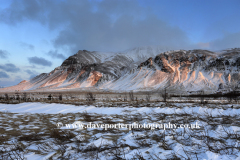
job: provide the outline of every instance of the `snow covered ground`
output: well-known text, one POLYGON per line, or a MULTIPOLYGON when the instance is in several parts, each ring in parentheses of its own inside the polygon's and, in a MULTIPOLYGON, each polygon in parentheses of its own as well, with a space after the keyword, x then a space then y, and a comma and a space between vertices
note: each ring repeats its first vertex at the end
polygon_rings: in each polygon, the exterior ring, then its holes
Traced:
POLYGON ((226 105, 206 104, 208 105, 176 103, 168 104, 160 102, 154 103, 139 104, 139 107, 134 107, 130 104, 126 104, 116 107, 104 107, 104 103, 98 103, 94 105, 77 106, 61 104, 35 103, 5 104, 0 104, 0 134, 3 135, 0 139, 0 157, 18 159, 24 158, 32 160, 45 159, 119 159, 217 159, 240 159, 240 105, 236 104, 232 105, 226 105), (97 126, 109 124, 115 125, 120 124, 134 124, 148 124, 149 127, 141 127, 128 129, 130 127, 116 128, 102 128, 97 126), (156 128, 149 126, 154 124, 160 125, 166 125, 165 128, 156 128), (188 128, 194 124, 198 124, 200 128, 188 128), (81 128, 71 124, 78 124, 80 123, 85 127, 81 128), (176 124, 177 128, 171 128, 169 124, 176 124), (90 123, 95 125, 95 128, 89 126, 90 123), (188 127, 181 127, 187 123, 188 127))

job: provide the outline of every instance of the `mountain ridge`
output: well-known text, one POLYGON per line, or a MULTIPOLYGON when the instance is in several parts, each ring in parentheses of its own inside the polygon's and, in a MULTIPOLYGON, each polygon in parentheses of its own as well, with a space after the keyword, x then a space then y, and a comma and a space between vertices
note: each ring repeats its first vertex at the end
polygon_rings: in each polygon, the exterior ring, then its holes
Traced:
POLYGON ((201 50, 197 49, 193 50, 179 50, 163 51, 159 48, 146 47, 142 47, 119 53, 107 52, 101 52, 82 50, 64 60, 61 66, 57 67, 49 73, 43 73, 27 81, 23 81, 17 85, 0 89, 0 92, 20 90, 21 91, 26 91, 57 90, 59 91, 69 89, 73 90, 84 89, 104 89, 117 91, 132 90, 160 90, 167 87, 170 89, 177 91, 193 91, 204 90, 210 92, 215 92, 221 89, 233 89, 239 86, 240 76, 239 72, 240 68, 240 49, 238 48, 224 50, 220 52, 214 52, 206 50, 201 50))

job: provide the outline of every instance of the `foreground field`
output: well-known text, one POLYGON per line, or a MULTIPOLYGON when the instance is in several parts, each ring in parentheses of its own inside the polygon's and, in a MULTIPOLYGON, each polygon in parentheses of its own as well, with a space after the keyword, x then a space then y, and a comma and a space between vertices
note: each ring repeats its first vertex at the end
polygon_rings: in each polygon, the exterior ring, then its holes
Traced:
POLYGON ((136 105, 128 103, 123 103, 113 107, 105 102, 99 102, 92 105, 83 105, 77 106, 64 104, 32 103, 8 104, 0 104, 0 144, 0 155, 1 159, 28 159, 32 160, 37 159, 240 159, 240 105, 236 104, 232 105, 228 105, 179 103, 143 103, 136 105), (146 124, 147 127, 126 127, 118 128, 110 127, 119 124, 146 124), (109 128, 100 126, 108 124, 109 128), (176 128, 169 125, 177 124, 176 128), (158 127, 154 127, 157 123, 158 127), (80 127, 80 124, 85 127, 80 127))

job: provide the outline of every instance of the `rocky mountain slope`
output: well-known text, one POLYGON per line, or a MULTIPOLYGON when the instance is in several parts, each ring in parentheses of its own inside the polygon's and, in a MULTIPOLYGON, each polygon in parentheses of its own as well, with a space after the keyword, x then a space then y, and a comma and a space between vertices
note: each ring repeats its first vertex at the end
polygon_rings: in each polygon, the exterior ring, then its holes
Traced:
POLYGON ((93 89, 106 89, 118 91, 123 90, 160 90, 167 87, 171 90, 183 92, 184 91, 197 91, 202 90, 212 92, 219 90, 230 90, 238 87, 240 78, 240 49, 236 48, 222 51, 217 53, 206 50, 192 50, 164 51, 159 48, 147 47, 137 48, 120 53, 109 53, 93 52, 85 50, 81 50, 68 58, 58 67, 49 73, 43 73, 28 81, 23 81, 15 86, 0 89, 0 91, 31 90, 64 90, 69 89, 73 90, 78 89, 85 89, 89 88, 93 89))

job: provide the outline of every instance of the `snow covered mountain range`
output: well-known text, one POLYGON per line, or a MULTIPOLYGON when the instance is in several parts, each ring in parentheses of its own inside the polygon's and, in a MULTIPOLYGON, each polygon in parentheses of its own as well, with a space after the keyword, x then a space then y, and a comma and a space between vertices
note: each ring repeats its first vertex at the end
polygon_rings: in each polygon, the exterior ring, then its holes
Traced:
POLYGON ((157 47, 142 47, 119 53, 113 53, 93 52, 85 50, 79 50, 76 54, 69 57, 58 67, 49 73, 43 73, 28 81, 21 81, 18 85, 0 89, 0 92, 20 90, 64 90, 69 89, 73 90, 78 89, 103 89, 119 91, 130 90, 160 90, 166 87, 173 90, 180 91, 196 91, 201 90, 214 92, 220 89, 224 89, 235 88, 239 86, 240 74, 240 48, 225 50, 218 53, 206 50, 183 50, 167 51, 157 47))

